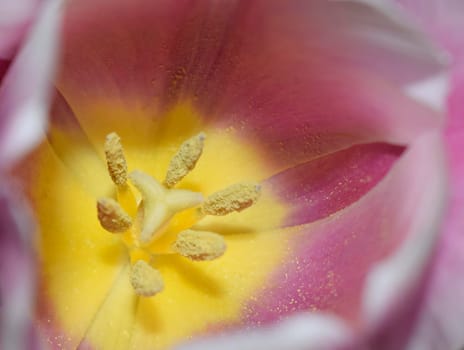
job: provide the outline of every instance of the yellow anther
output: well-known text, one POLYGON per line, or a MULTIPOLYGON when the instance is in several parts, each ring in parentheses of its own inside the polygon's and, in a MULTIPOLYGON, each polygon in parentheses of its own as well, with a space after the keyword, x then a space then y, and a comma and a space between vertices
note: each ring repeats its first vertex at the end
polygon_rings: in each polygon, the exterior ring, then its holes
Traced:
POLYGON ((234 211, 239 212, 255 204, 259 197, 261 190, 261 185, 254 183, 239 183, 228 187, 225 189, 217 192, 208 197, 202 205, 202 210, 204 214, 220 216, 229 214, 234 211))
POLYGON ((120 137, 114 132, 107 135, 106 138, 104 148, 107 163, 108 171, 113 181, 116 185, 120 186, 125 184, 127 180, 127 165, 122 146, 120 139, 120 137))
POLYGON ((213 260, 223 255, 226 249, 226 244, 223 237, 215 233, 204 231, 186 230, 179 233, 175 242, 172 247, 173 250, 179 254, 192 260, 199 261, 213 260))
POLYGON ((143 214, 142 230, 139 235, 140 243, 144 244, 148 244, 161 235, 172 217, 178 212, 199 205, 203 200, 203 196, 199 193, 185 190, 169 189, 164 188, 158 181, 149 175, 140 171, 133 171, 129 176, 131 182, 141 193, 143 201, 143 214))
POLYGON ((206 135, 202 132, 184 142, 171 160, 167 171, 166 178, 164 181, 164 185, 169 188, 173 187, 191 171, 195 166, 202 153, 206 135))
POLYGON ((146 262, 142 260, 138 260, 131 268, 130 277, 130 281, 137 295, 147 297, 153 296, 163 290, 164 284, 160 272, 153 268, 146 262))
POLYGON ((102 227, 107 231, 115 233, 119 233, 123 232, 127 230, 131 227, 132 223, 131 217, 126 213, 116 201, 110 198, 102 198, 97 201, 97 208, 98 218, 102 227))

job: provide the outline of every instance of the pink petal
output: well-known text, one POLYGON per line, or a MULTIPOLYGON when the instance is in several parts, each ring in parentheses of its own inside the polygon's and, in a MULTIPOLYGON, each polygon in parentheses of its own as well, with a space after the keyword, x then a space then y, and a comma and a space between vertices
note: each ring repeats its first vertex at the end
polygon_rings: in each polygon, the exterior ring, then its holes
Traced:
POLYGON ((297 225, 314 221, 328 216, 348 206, 362 197, 381 180, 390 169, 393 164, 401 154, 404 148, 383 144, 370 144, 366 145, 360 145, 325 156, 284 171, 263 182, 264 188, 277 194, 287 202, 288 207, 293 208, 291 216, 286 220, 286 225, 297 225))
POLYGON ((17 191, 11 190, 11 186, 4 181, 0 188, 0 301, 0 343, 2 349, 38 349, 37 338, 31 337, 34 333, 32 321, 33 303, 35 292, 35 279, 34 268, 35 264, 33 250, 33 234, 35 230, 31 214, 23 201, 16 199, 17 191))
POLYGON ((445 154, 442 135, 437 133, 424 136, 418 140, 415 155, 408 164, 409 170, 415 173, 411 178, 410 190, 412 197, 406 199, 406 206, 400 216, 400 220, 410 221, 409 234, 399 248, 387 259, 371 270, 367 278, 367 286, 364 292, 362 309, 364 318, 369 330, 374 332, 374 343, 385 349, 398 349, 405 345, 405 335, 409 329, 408 327, 415 317, 417 310, 414 306, 421 294, 424 280, 427 276, 428 268, 433 260, 436 244, 440 236, 440 230, 444 217, 444 212, 448 198, 447 193, 447 180, 445 154), (408 218, 413 211, 415 216, 408 218), (393 328, 397 332, 389 333, 393 328))
POLYGON ((1 5, 0 22, 0 59, 10 59, 13 55, 26 31, 31 22, 35 16, 42 0, 16 0, 14 1, 3 1, 1 5))
POLYGON ((1 60, 0 58, 0 85, 2 81, 4 76, 5 75, 10 64, 10 61, 6 60, 1 60))
POLYGON ((85 111, 99 101, 116 102, 131 108, 142 108, 150 118, 156 118, 157 112, 183 100, 192 100, 207 121, 221 127, 234 129, 239 136, 257 143, 280 170, 356 143, 384 141, 404 144, 426 130, 436 127, 441 121, 434 113, 404 96, 396 84, 401 82, 400 75, 409 83, 439 70, 438 59, 420 37, 392 19, 364 5, 347 2, 307 1, 249 1, 221 3, 211 2, 149 2, 144 0, 121 2, 101 0, 75 3, 70 7, 66 22, 64 70, 58 84, 60 90, 80 121, 84 130, 92 130, 93 120, 85 111))
MULTIPOLYGON (((387 310, 379 309, 379 299, 388 307, 387 298, 397 297, 408 288, 427 259, 430 247, 417 246, 417 251, 411 257, 418 253, 423 259, 402 267, 410 280, 389 280, 392 284, 382 292, 376 294, 371 291, 377 284, 369 284, 365 300, 361 299, 361 291, 366 281, 366 274, 374 263, 386 258, 407 244, 410 239, 420 238, 427 242, 428 237, 435 237, 437 220, 440 216, 440 208, 443 202, 443 165, 439 138, 427 136, 421 139, 408 149, 384 179, 370 192, 353 205, 323 220, 310 224, 287 229, 294 237, 293 257, 282 269, 269 284, 256 303, 251 303, 247 308, 245 320, 253 324, 269 322, 299 310, 323 310, 334 312, 355 324, 363 323, 362 319, 367 317, 368 323, 383 316, 387 310), (365 304, 365 317, 359 314, 360 307, 365 304)), ((380 280, 380 274, 375 273, 371 278, 380 280)))
POLYGON ((460 59, 464 59, 464 42, 462 38, 462 33, 464 30, 464 3, 459 0, 394 0, 399 3, 414 16, 428 33, 432 35, 447 49, 452 53, 455 58, 460 59))
POLYGON ((53 72, 55 67, 55 60, 58 28, 60 19, 59 12, 60 1, 51 0, 46 2, 37 21, 31 29, 25 44, 9 68, 0 88, 0 168, 4 168, 27 151, 39 141, 46 123, 46 118, 49 101, 49 93, 51 88, 53 72))
POLYGON ((429 276, 423 288, 423 295, 418 302, 420 311, 416 325, 411 331, 408 349, 413 350, 428 349, 432 350, 451 349, 460 349, 464 344, 464 335, 462 331, 462 326, 464 319, 464 306, 463 302, 464 290, 464 219, 464 106, 463 102, 464 94, 464 69, 457 73, 453 94, 450 100, 450 111, 451 119, 446 134, 446 140, 448 159, 450 166, 451 197, 437 250, 437 255, 429 271, 429 276))

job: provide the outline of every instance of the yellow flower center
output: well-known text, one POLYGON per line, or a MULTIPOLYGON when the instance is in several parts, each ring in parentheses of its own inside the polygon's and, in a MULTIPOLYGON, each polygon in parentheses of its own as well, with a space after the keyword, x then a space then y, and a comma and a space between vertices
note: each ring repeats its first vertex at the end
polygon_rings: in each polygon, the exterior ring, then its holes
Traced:
MULTIPOLYGON (((217 192, 205 199, 201 193, 172 188, 194 168, 202 153, 206 135, 202 132, 184 142, 171 160, 163 184, 144 172, 136 170, 128 174, 127 163, 119 136, 114 132, 107 135, 104 149, 109 175, 118 189, 118 194, 129 211, 133 212, 133 208, 137 207, 136 217, 140 225, 133 225, 133 219, 118 202, 110 198, 102 198, 97 201, 97 215, 102 227, 112 233, 127 233, 125 241, 130 251, 136 251, 138 257, 142 251, 145 258, 149 256, 149 261, 136 260, 131 269, 131 284, 138 295, 147 297, 152 296, 162 291, 163 285, 161 274, 152 265, 160 253, 152 252, 150 247, 167 232, 172 218, 185 210, 196 208, 196 222, 206 215, 223 216, 235 211, 239 212, 253 205, 259 198, 261 187, 256 183, 239 183, 217 192), (135 188, 139 191, 141 198, 137 201, 127 182, 128 178, 135 188)), ((193 230, 189 228, 178 233, 169 253, 176 253, 194 261, 214 260, 223 255, 226 249, 226 243, 222 236, 213 232, 193 230)))
POLYGON ((93 96, 91 101, 73 101, 72 107, 85 134, 85 138, 63 124, 53 124, 46 140, 24 167, 24 183, 31 196, 40 228, 40 308, 38 315, 40 325, 46 329, 51 328, 50 342, 53 346, 74 349, 85 343, 96 349, 164 349, 184 341, 213 327, 245 321, 247 303, 255 298, 288 256, 288 232, 277 229, 290 214, 287 206, 263 181, 276 171, 260 154, 259 148, 238 135, 239 128, 219 128, 206 122, 189 103, 182 103, 167 111, 153 112, 157 107, 121 104, 116 100, 96 100, 93 96), (198 137, 194 143, 204 142, 201 157, 194 152, 179 152, 192 135, 199 135, 203 129, 207 138, 198 137), (257 180, 262 184, 259 199, 254 198, 256 184, 242 181, 257 180), (198 203, 186 210, 173 210, 193 199, 198 203), (108 174, 105 159, 113 159, 112 164, 114 180, 108 174), (116 135, 109 137, 108 146, 104 147, 105 136, 113 131, 120 135, 124 148, 116 135), (178 193, 167 201, 166 193, 178 193), (231 211, 245 208, 251 203, 256 203, 241 212, 231 211))

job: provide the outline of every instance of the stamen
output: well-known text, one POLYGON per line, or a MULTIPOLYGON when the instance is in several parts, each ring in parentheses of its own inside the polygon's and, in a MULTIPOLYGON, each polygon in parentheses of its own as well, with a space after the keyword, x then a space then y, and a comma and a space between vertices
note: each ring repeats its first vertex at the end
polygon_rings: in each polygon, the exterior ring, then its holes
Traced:
POLYGON ((120 137, 114 132, 107 135, 106 138, 104 148, 107 163, 108 171, 113 181, 116 185, 120 186, 125 184, 127 180, 127 165, 122 146, 120 139, 120 137))
POLYGON ((169 188, 173 187, 191 171, 195 166, 202 153, 206 135, 202 132, 184 142, 171 160, 167 171, 166 178, 164 181, 164 185, 169 188))
POLYGON ((110 198, 102 198, 97 201, 97 206, 98 218, 102 227, 106 230, 113 233, 119 233, 123 232, 127 230, 131 227, 132 223, 131 217, 126 213, 116 201, 110 198))
POLYGON ((219 216, 226 215, 234 211, 239 212, 255 204, 259 197, 261 190, 261 185, 254 183, 239 183, 233 185, 213 194, 207 198, 203 204, 202 209, 203 213, 210 215, 214 215, 219 216))
POLYGON ((153 296, 163 290, 164 284, 160 272, 153 268, 148 263, 143 260, 139 260, 131 267, 130 277, 130 281, 137 295, 147 297, 153 296))
POLYGON ((172 247, 174 251, 183 256, 195 261, 200 261, 213 260, 223 255, 226 249, 225 241, 223 237, 215 233, 204 231, 186 230, 179 233, 175 242, 172 247))
POLYGON ((172 190, 166 189, 154 178, 140 171, 133 171, 129 176, 132 183, 141 193, 143 200, 143 208, 144 212, 142 226, 142 230, 139 237, 142 244, 148 244, 163 233, 164 229, 174 215, 178 212, 199 205, 203 200, 203 196, 199 193, 183 190, 172 190))
POLYGON ((188 229, 206 215, 223 216, 235 211, 239 212, 255 204, 261 194, 261 186, 257 183, 238 183, 212 194, 205 201, 201 193, 173 188, 180 181, 194 168, 202 153, 206 136, 203 132, 190 138, 181 145, 171 160, 163 183, 142 171, 134 171, 128 175, 127 165, 120 137, 114 132, 107 135, 104 148, 109 173, 113 182, 117 185, 117 201, 110 198, 102 198, 97 201, 98 218, 102 227, 108 231, 116 233, 128 232, 122 235, 122 239, 129 249, 131 263, 135 261, 130 270, 130 282, 137 295, 146 297, 153 296, 163 290, 164 286, 161 274, 147 262, 155 255, 176 253, 193 261, 209 261, 221 257, 227 249, 225 239, 217 233, 188 229), (170 234, 180 231, 175 241, 169 248, 172 241, 170 234), (139 191, 141 196, 134 196, 132 184, 139 191), (166 239, 160 239, 153 245, 151 244, 166 233, 170 233, 166 239), (175 214, 188 209, 193 209, 178 216, 175 214), (128 178, 132 185, 127 182, 128 178))

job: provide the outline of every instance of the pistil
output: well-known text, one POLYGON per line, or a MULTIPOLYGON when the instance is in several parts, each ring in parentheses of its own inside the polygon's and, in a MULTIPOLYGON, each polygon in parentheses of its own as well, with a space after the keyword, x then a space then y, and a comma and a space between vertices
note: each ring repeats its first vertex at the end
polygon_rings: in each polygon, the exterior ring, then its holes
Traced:
POLYGON ((185 190, 169 189, 165 188, 154 178, 140 171, 133 171, 129 177, 132 183, 141 193, 143 200, 143 209, 144 213, 143 218, 142 230, 139 238, 141 243, 145 245, 150 243, 161 235, 172 217, 179 212, 199 205, 203 200, 203 196, 199 193, 185 190))

